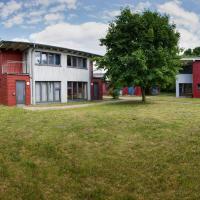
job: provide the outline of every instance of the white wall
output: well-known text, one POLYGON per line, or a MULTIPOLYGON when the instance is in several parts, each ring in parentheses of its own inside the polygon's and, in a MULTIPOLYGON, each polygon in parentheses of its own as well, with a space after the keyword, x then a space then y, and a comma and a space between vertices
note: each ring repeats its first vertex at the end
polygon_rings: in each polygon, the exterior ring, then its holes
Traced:
POLYGON ((61 83, 61 102, 63 103, 67 102, 67 81, 76 81, 87 82, 88 88, 88 100, 92 99, 91 98, 90 85, 90 80, 89 63, 89 59, 87 59, 87 69, 83 69, 71 68, 67 67, 67 53, 61 53, 61 63, 61 67, 53 66, 39 65, 35 65, 35 51, 40 51, 56 53, 60 53, 61 52, 58 52, 38 49, 33 52, 32 53, 32 63, 33 69, 31 73, 31 77, 33 78, 32 83, 33 87, 32 96, 32 104, 35 104, 35 82, 38 81, 60 81, 61 83))
POLYGON ((179 83, 193 83, 193 81, 192 74, 180 74, 176 76, 176 97, 179 97, 179 83))

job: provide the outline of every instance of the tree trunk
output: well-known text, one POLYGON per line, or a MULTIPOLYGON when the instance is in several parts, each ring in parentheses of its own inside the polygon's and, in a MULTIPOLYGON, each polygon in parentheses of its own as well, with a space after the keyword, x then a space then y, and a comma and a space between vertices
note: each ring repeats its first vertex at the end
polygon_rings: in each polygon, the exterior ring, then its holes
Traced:
POLYGON ((145 104, 146 100, 145 89, 144 87, 141 87, 142 97, 142 102, 144 102, 145 104))

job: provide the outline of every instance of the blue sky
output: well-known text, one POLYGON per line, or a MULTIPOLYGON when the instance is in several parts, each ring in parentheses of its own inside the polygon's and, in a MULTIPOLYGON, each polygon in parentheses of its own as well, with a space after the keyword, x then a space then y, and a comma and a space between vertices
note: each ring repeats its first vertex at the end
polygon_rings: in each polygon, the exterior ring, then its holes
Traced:
POLYGON ((104 37, 109 23, 114 17, 120 13, 120 8, 127 6, 131 8, 133 12, 140 12, 146 9, 155 10, 163 14, 165 13, 169 15, 171 22, 177 23, 177 29, 181 34, 180 46, 186 48, 200 46, 200 16, 199 12, 200 8, 200 0, 130 0, 0 0, 0 19, 1 17, 0 36, 2 40, 18 40, 36 42, 56 45, 103 54, 106 50, 102 47, 99 47, 99 38, 104 37))

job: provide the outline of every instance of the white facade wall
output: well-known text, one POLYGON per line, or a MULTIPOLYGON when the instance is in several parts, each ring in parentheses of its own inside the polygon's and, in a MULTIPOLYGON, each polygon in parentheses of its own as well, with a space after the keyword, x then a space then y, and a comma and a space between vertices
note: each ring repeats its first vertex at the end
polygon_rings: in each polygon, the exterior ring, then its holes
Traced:
POLYGON ((181 96, 179 94, 179 83, 193 83, 193 81, 192 74, 180 74, 176 76, 176 97, 177 97, 181 96))
POLYGON ((67 67, 67 55, 72 55, 72 54, 63 53, 56 51, 52 51, 40 49, 35 49, 33 50, 31 49, 27 52, 29 52, 27 56, 27 62, 30 63, 30 68, 31 86, 32 84, 31 91, 31 103, 33 104, 37 103, 35 101, 35 82, 38 81, 60 81, 61 83, 61 102, 64 103, 68 101, 67 96, 67 82, 70 81, 74 81, 87 82, 88 90, 88 100, 92 99, 91 98, 90 85, 91 85, 90 78, 90 61, 88 57, 87 60, 87 69, 83 69, 73 68, 67 67), (61 67, 57 66, 39 65, 35 64, 35 51, 49 52, 54 53, 61 54, 61 67))

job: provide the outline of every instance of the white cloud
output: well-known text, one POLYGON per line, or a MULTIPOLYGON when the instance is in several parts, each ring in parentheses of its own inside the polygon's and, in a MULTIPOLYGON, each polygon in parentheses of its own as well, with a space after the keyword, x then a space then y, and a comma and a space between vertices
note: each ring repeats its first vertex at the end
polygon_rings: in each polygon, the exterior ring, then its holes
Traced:
POLYGON ((18 41, 25 42, 29 42, 31 41, 26 38, 15 38, 11 41, 18 41))
POLYGON ((160 12, 169 14, 172 18, 172 19, 177 25, 181 25, 189 28, 189 27, 193 29, 197 29, 200 22, 199 17, 199 15, 193 12, 188 11, 183 8, 181 2, 179 1, 171 1, 161 5, 158 5, 158 9, 160 12))
POLYGON ((171 22, 175 23, 177 25, 177 29, 180 33, 181 34, 180 45, 183 48, 193 48, 197 46, 200 46, 200 29, 199 31, 200 23, 200 15, 197 14, 197 13, 189 11, 183 8, 182 3, 182 2, 178 0, 173 0, 175 1, 170 1, 163 4, 156 5, 159 12, 168 14, 170 17, 171 22))
POLYGON ((57 45, 70 48, 96 53, 103 54, 105 53, 105 48, 98 45, 100 44, 99 39, 105 36, 106 32, 108 26, 103 23, 89 22, 88 23, 84 23, 79 25, 75 25, 67 23, 62 23, 54 25, 51 25, 45 28, 43 31, 36 33, 30 35, 30 40, 35 42, 48 44, 57 45))
POLYGON ((9 1, 6 3, 5 4, 3 3, 0 4, 0 15, 1 17, 5 18, 19 10, 21 7, 21 3, 16 2, 15 0, 10 0, 12 1, 9 1))
POLYGON ((65 10, 66 9, 66 5, 65 4, 61 4, 57 6, 53 6, 50 10, 50 12, 60 12, 65 10))
POLYGON ((65 18, 64 17, 62 14, 56 13, 52 13, 48 14, 44 16, 45 22, 45 23, 50 24, 60 21, 61 21, 65 18))
POLYGON ((112 10, 110 11, 106 10, 108 11, 104 11, 102 15, 102 18, 106 20, 107 20, 115 19, 113 18, 117 16, 120 15, 121 11, 119 10, 112 10))
POLYGON ((145 10, 145 9, 149 9, 150 8, 152 4, 148 1, 144 2, 141 2, 139 3, 135 6, 131 6, 132 10, 134 11, 132 12, 141 12, 145 10))
POLYGON ((6 28, 10 28, 14 25, 19 25, 23 23, 24 19, 24 15, 23 14, 19 14, 14 16, 13 17, 8 19, 9 20, 4 21, 4 23, 3 23, 6 28))
POLYGON ((68 9, 75 9, 78 7, 76 6, 77 0, 58 0, 58 2, 63 3, 65 3, 66 4, 68 9))

